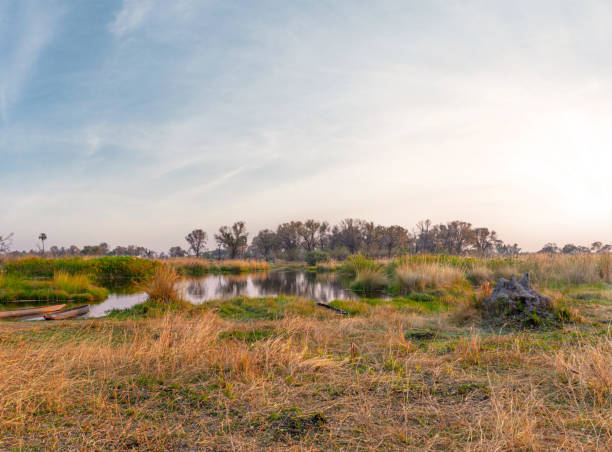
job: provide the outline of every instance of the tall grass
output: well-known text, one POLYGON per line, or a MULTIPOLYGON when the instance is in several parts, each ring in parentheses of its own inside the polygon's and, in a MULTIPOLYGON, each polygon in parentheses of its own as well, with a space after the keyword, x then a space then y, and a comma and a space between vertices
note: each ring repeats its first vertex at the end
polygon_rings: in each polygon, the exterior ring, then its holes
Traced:
POLYGON ((152 274, 159 263, 153 260, 130 257, 68 258, 51 258, 27 257, 7 261, 4 265, 4 269, 7 273, 27 277, 45 277, 52 278, 57 271, 68 274, 86 274, 99 281, 109 281, 127 279, 142 281, 152 274))
POLYGON ((51 325, 0 324, 0 450, 29 449, 108 450, 196 450, 204 444, 214 450, 483 450, 608 450, 612 440, 610 420, 610 338, 597 335, 564 342, 551 335, 519 334, 485 335, 447 325, 444 319, 430 320, 424 316, 374 306, 363 316, 341 318, 323 309, 307 315, 245 322, 221 319, 209 310, 190 317, 173 312, 157 318, 116 321, 77 321, 51 325))
POLYGON ((244 260, 236 259, 232 260, 214 261, 192 257, 186 257, 184 258, 175 258, 163 261, 173 267, 179 274, 187 276, 203 276, 209 273, 224 273, 235 274, 251 272, 265 271, 269 269, 269 265, 266 261, 254 260, 244 260))
POLYGON ((355 279, 351 285, 351 289, 358 294, 363 295, 370 296, 380 292, 388 286, 389 282, 384 269, 380 268, 370 268, 366 267, 357 271, 355 279))
POLYGON ((75 293, 84 292, 91 288, 91 283, 89 279, 86 275, 81 274, 73 275, 68 274, 60 271, 55 273, 53 279, 53 284, 55 287, 70 293, 75 293))
POLYGON ((177 288, 177 283, 180 277, 174 269, 166 264, 161 266, 157 267, 154 273, 145 286, 143 287, 150 300, 155 300, 167 303, 174 302, 180 300, 180 295, 177 288))
POLYGON ((86 275, 72 275, 61 272, 57 272, 51 280, 29 279, 24 278, 11 274, 3 275, 0 284, 0 302, 31 301, 62 301, 87 302, 100 301, 107 297, 108 293, 106 289, 93 285, 86 275))
POLYGON ((464 273, 458 268, 446 265, 440 265, 432 263, 420 264, 406 263, 395 268, 395 276, 400 293, 409 293, 415 291, 421 291, 432 288, 446 288, 460 283, 464 281, 464 273))
POLYGON ((529 271, 535 280, 541 284, 558 283, 583 284, 612 283, 612 255, 608 254, 594 255, 555 255, 535 254, 521 257, 518 262, 518 267, 523 271, 529 271))
POLYGON ((566 384, 559 386, 568 398, 581 401, 582 404, 595 405, 611 413, 612 407, 612 341, 608 338, 593 344, 582 344, 577 354, 562 349, 556 353, 554 360, 556 371, 563 376, 566 384))
POLYGON ((381 262, 370 259, 360 254, 357 255, 349 256, 345 262, 341 265, 339 269, 342 274, 349 276, 356 277, 360 272, 367 271, 376 271, 380 269, 383 265, 381 262))

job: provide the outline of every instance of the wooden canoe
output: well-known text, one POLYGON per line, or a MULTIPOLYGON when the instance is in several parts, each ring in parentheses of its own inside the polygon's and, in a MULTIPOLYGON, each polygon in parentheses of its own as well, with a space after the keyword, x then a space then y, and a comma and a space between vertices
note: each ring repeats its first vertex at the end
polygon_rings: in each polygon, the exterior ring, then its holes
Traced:
POLYGON ((47 314, 44 315, 45 320, 60 320, 72 318, 87 314, 90 309, 90 304, 71 308, 60 311, 47 314))
POLYGON ((15 310, 5 311, 0 311, 0 318, 12 318, 21 317, 38 316, 53 312, 58 311, 62 309, 67 305, 63 304, 60 304, 62 305, 43 306, 19 309, 15 310))

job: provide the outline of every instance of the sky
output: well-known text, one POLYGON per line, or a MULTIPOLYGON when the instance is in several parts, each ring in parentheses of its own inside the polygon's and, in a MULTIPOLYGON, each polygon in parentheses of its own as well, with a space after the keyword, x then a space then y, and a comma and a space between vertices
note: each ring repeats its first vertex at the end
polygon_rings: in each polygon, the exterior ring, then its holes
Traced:
POLYGON ((195 227, 208 231, 210 238, 218 227, 244 219, 251 234, 289 220, 313 218, 336 222, 348 216, 410 227, 428 217, 435 223, 458 219, 494 229, 503 240, 535 251, 547 242, 589 244, 594 241, 612 242, 612 4, 608 1, 330 0, 326 1, 142 0, 0 0, 0 236, 14 231, 13 249, 35 249, 39 232, 48 234, 47 247, 108 243, 112 246, 136 243, 162 252, 175 244, 185 246, 184 236, 195 227))

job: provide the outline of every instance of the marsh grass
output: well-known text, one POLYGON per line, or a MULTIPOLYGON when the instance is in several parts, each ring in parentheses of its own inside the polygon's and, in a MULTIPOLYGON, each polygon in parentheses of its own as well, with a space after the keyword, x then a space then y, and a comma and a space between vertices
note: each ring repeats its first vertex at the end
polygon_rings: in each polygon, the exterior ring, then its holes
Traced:
MULTIPOLYGON (((528 450, 608 450, 612 440, 610 412, 610 336, 586 336, 584 332, 553 334, 518 333, 499 335, 455 326, 444 317, 405 312, 375 303, 361 313, 341 318, 323 309, 318 315, 289 313, 281 317, 234 321, 221 318, 214 309, 185 313, 167 311, 157 317, 144 319, 77 321, 38 325, 0 324, 0 449, 28 448, 36 449, 122 449, 173 450, 197 449, 203 444, 215 450, 528 450)), ((285 307, 300 300, 285 300, 285 307)))
POLYGON ((52 258, 30 257, 12 259, 6 262, 3 266, 6 273, 22 277, 37 277, 52 278, 55 273, 59 272, 72 275, 85 274, 97 282, 104 283, 116 280, 128 279, 138 281, 142 281, 152 274, 158 263, 154 260, 131 257, 109 257, 83 258, 79 257, 71 258, 52 258))
POLYGON ((459 269, 453 266, 432 264, 419 264, 405 263, 395 268, 395 276, 400 293, 408 293, 416 291, 422 291, 426 289, 437 288, 446 288, 462 284, 465 280, 464 273, 459 269))
POLYGON ((176 271, 171 267, 167 265, 162 265, 157 267, 153 274, 142 288, 150 300, 155 300, 164 303, 171 303, 181 299, 180 294, 177 288, 177 284, 180 278, 176 271))
POLYGON ((347 276, 356 277, 360 272, 369 271, 375 271, 380 269, 384 266, 383 262, 379 261, 375 261, 364 256, 360 254, 356 254, 358 255, 349 256, 345 262, 340 266, 339 271, 347 276))
POLYGON ((265 261, 257 260, 240 260, 240 259, 216 261, 191 257, 175 258, 159 261, 168 264, 176 270, 179 274, 187 276, 203 276, 210 273, 215 274, 236 274, 252 272, 267 271, 270 265, 265 261))
POLYGON ((367 296, 371 296, 376 293, 381 294, 388 285, 389 281, 383 268, 376 268, 366 267, 357 271, 355 278, 350 287, 357 294, 367 296))
POLYGON ((612 256, 608 253, 596 255, 549 255, 541 254, 525 255, 520 258, 518 267, 523 271, 529 271, 535 281, 543 285, 576 284, 595 284, 599 283, 612 284, 612 256))
POLYGON ((60 272, 55 272, 52 283, 56 287, 70 293, 75 293, 87 291, 91 287, 91 283, 88 277, 82 274, 72 275, 66 273, 60 272))
POLYGON ((37 279, 27 279, 10 274, 4 275, 0 281, 0 302, 12 302, 21 300, 40 301, 58 301, 91 302, 102 300, 108 296, 108 291, 91 283, 89 279, 86 275, 72 275, 60 272, 57 272, 51 280, 37 279))
POLYGON ((469 281, 475 285, 480 285, 486 282, 492 282, 495 278, 495 274, 493 270, 486 266, 480 265, 474 267, 467 271, 466 276, 469 281))
MULTIPOLYGON (((612 371, 609 358, 612 353, 610 287, 606 281, 606 260, 593 255, 592 260, 521 257, 513 261, 499 260, 410 258, 378 262, 356 261, 351 264, 356 272, 382 272, 392 288, 398 270, 414 272, 418 277, 404 296, 331 302, 351 315, 341 316, 298 297, 234 298, 195 306, 181 302, 174 291, 177 276, 171 268, 159 269, 149 283, 150 300, 127 311, 113 313, 109 319, 64 321, 51 324, 0 322, 0 449, 5 450, 420 450, 518 451, 573 450, 609 451, 612 444, 612 371), (470 271, 484 265, 494 273, 510 268, 519 272, 540 265, 537 283, 547 289, 556 306, 586 317, 583 323, 566 322, 549 329, 519 330, 491 328, 478 317, 477 303, 492 290, 486 279, 480 286, 466 282, 470 271), (580 286, 566 279, 580 268, 590 273, 580 277, 580 286)), ((10 273, 0 277, 0 290, 28 285, 39 288, 52 281, 27 280, 10 273)), ((84 286, 84 279, 62 280, 63 288, 84 286)))

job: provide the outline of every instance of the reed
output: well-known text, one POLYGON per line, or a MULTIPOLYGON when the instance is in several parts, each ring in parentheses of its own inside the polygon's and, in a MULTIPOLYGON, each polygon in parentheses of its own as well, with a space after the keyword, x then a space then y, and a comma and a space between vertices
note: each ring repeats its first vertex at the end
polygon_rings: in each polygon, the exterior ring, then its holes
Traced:
POLYGON ((358 270, 355 279, 351 285, 351 290, 361 295, 371 296, 377 293, 380 293, 388 286, 389 282, 384 269, 380 268, 370 268, 366 267, 358 270))
POLYGON ((464 281, 464 273, 458 268, 446 265, 440 265, 432 263, 418 264, 410 263, 406 263, 395 268, 395 277, 400 293, 409 293, 415 291, 422 291, 426 289, 441 288, 445 288, 460 284, 464 281))
POLYGON ((187 276, 203 276, 209 273, 222 273, 235 274, 253 272, 265 271, 269 269, 269 265, 266 261, 254 260, 241 260, 237 259, 233 260, 214 261, 190 257, 184 258, 175 258, 162 261, 175 268, 179 274, 187 276))
POLYGON ((109 295, 106 289, 93 285, 86 275, 69 275, 58 271, 51 280, 37 279, 28 279, 9 274, 2 276, 2 281, 0 281, 0 302, 12 302, 24 300, 39 301, 61 301, 88 302, 101 301, 109 295))
POLYGON ((3 265, 5 273, 26 277, 44 277, 51 278, 57 272, 73 275, 78 274, 85 274, 98 281, 131 280, 142 281, 152 274, 158 263, 154 260, 131 257, 108 257, 94 258, 51 258, 29 257, 10 260, 3 265))
POLYGON ((70 293, 75 293, 84 292, 91 288, 92 284, 87 276, 82 274, 72 275, 65 273, 60 271, 55 273, 53 278, 52 285, 60 289, 64 290, 70 293))
POLYGON ((143 287, 150 300, 160 301, 164 303, 169 303, 180 300, 180 295, 177 289, 177 283, 179 279, 179 276, 173 268, 167 265, 162 265, 157 267, 154 273, 143 287))
POLYGON ((493 270, 486 266, 482 265, 478 265, 468 270, 466 276, 469 281, 476 285, 480 285, 486 282, 493 281, 495 274, 493 270))

